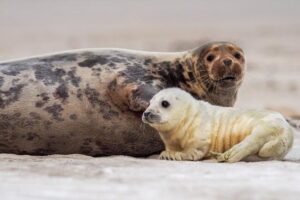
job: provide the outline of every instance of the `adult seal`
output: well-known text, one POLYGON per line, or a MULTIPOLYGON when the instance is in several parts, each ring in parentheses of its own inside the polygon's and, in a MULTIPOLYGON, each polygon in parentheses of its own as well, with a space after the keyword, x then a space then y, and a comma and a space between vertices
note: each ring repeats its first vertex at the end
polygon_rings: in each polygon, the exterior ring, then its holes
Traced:
POLYGON ((141 121, 142 112, 146 109, 152 96, 162 89, 170 87, 178 87, 188 92, 198 99, 204 100, 217 105, 232 106, 236 99, 237 93, 245 72, 245 61, 242 49, 232 43, 222 42, 213 42, 188 51, 171 53, 137 51, 120 49, 88 49, 71 51, 5 62, 0 63, 0 152, 9 153, 39 155, 79 153, 94 156, 121 154, 135 156, 146 156, 163 150, 163 143, 155 130, 141 121))

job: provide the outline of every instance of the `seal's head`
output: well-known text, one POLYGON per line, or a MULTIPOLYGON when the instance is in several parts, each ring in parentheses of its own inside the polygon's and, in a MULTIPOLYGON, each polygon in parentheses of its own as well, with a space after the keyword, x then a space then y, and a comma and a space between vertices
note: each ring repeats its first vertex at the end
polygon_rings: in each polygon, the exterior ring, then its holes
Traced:
POLYGON ((178 88, 169 88, 160 91, 155 95, 153 97, 150 101, 150 105, 143 114, 142 119, 144 123, 146 123, 155 128, 159 131, 166 131, 171 129, 179 123, 185 115, 185 112, 189 111, 191 106, 190 101, 195 100, 190 94, 178 88))
POLYGON ((194 65, 194 72, 196 75, 198 81, 203 85, 206 90, 211 90, 214 88, 221 90, 232 90, 232 88, 238 88, 242 81, 244 76, 245 68, 245 60, 243 50, 235 44, 227 42, 213 42, 205 45, 199 48, 194 50, 193 56, 197 58, 196 65, 194 65))

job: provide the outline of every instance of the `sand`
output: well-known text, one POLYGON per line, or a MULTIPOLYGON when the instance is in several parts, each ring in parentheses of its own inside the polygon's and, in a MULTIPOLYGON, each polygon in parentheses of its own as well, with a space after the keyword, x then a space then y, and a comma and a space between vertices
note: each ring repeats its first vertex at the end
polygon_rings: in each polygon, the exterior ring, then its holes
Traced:
MULTIPOLYGON (((115 47, 156 51, 178 51, 192 48, 209 40, 223 40, 235 42, 244 49, 248 67, 246 77, 238 96, 236 107, 255 108, 267 108, 277 110, 288 116, 300 119, 300 54, 300 2, 296 1, 265 0, 243 1, 234 0, 228 1, 183 1, 177 0, 155 1, 131 1, 127 0, 121 1, 114 0, 108 1, 83 0, 65 1, 36 1, 32 0, 22 1, 0 0, 0 60, 5 60, 71 49, 97 47, 115 47)), ((118 156, 94 158, 81 155, 57 155, 41 157, 0 154, 0 199, 146 199, 292 199, 300 199, 300 134, 298 130, 295 134, 295 145, 285 161, 275 161, 252 163, 221 164, 212 162, 181 162, 161 161, 154 158, 137 158, 118 156)))

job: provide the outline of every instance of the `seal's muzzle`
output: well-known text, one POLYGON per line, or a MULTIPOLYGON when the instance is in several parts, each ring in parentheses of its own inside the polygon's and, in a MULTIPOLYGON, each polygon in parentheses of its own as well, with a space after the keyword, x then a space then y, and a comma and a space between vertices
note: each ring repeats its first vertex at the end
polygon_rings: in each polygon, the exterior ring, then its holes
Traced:
POLYGON ((154 112, 145 111, 143 114, 142 119, 144 123, 150 123, 148 124, 155 123, 160 123, 161 119, 159 115, 152 113, 154 112))

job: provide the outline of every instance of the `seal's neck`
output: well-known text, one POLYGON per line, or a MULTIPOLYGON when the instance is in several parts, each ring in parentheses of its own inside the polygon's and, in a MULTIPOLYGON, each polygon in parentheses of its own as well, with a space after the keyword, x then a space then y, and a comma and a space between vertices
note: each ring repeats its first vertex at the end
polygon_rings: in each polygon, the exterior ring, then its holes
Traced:
POLYGON ((202 99, 200 98, 205 95, 205 91, 202 89, 202 85, 198 84, 197 83, 197 77, 195 76, 194 69, 194 64, 195 62, 193 57, 191 57, 190 52, 179 54, 181 55, 177 57, 173 57, 173 58, 167 61, 158 62, 152 65, 152 71, 156 74, 160 75, 163 79, 165 84, 165 87, 179 87, 193 95, 193 96, 198 99, 202 99))
POLYGON ((233 88, 229 90, 222 90, 217 88, 212 92, 208 92, 206 96, 206 99, 203 99, 214 104, 215 105, 223 106, 227 107, 229 106, 233 106, 236 100, 237 96, 238 89, 237 88, 233 88))
POLYGON ((201 118, 201 112, 199 112, 199 106, 202 106, 197 103, 195 104, 191 104, 184 110, 183 111, 182 116, 178 122, 177 123, 163 129, 158 130, 162 139, 164 142, 167 150, 177 151, 181 151, 188 148, 193 145, 191 144, 194 141, 189 138, 194 138, 193 134, 197 133, 198 128, 200 124, 201 118))

